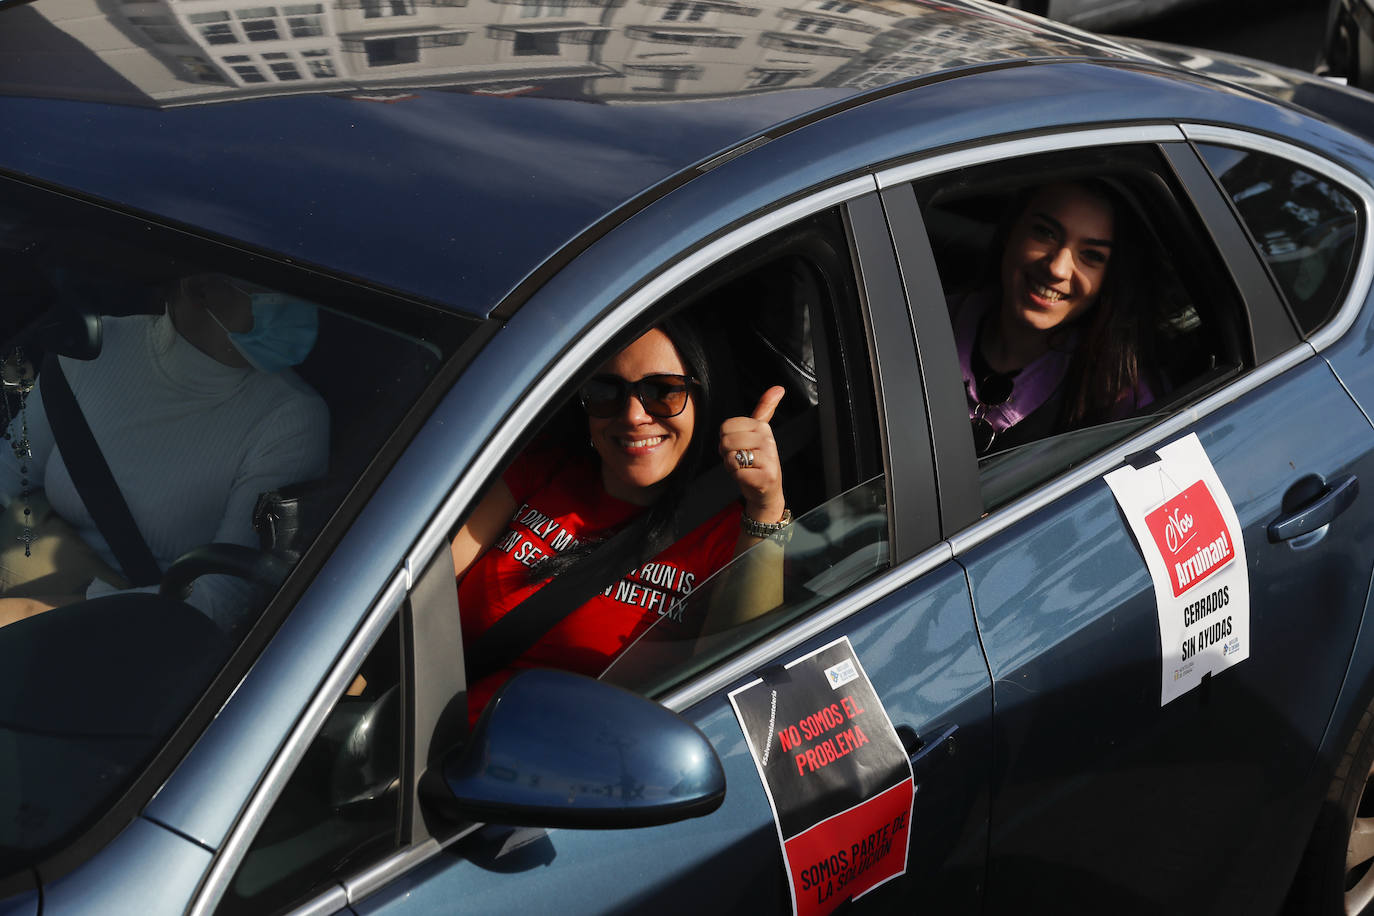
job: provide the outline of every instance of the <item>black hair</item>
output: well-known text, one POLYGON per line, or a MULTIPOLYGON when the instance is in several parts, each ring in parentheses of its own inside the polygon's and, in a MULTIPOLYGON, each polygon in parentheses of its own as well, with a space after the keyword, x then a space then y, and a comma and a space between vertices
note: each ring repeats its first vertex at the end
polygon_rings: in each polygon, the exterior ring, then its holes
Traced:
POLYGON ((689 488, 715 443, 713 433, 717 424, 714 416, 711 373, 701 331, 687 318, 680 314, 663 320, 654 327, 667 334, 688 372, 698 383, 694 390, 694 426, 692 436, 678 465, 664 482, 656 501, 630 523, 627 537, 617 536, 615 540, 582 542, 546 559, 529 569, 529 577, 536 582, 550 576, 569 580, 567 600, 580 603, 650 560, 688 532, 679 530, 678 511, 689 488))

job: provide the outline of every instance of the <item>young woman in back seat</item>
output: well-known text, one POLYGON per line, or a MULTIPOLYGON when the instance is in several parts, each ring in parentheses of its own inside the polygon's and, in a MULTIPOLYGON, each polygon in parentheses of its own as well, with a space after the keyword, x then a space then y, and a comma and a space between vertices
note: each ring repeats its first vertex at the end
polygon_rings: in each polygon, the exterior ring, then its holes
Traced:
POLYGON ((996 282, 953 302, 953 322, 976 449, 979 457, 1066 430, 1126 417, 1153 401, 1150 362, 1143 351, 1150 338, 1152 310, 1143 267, 1144 238, 1124 201, 1112 187, 1101 180, 1054 183, 1033 190, 1010 208, 1014 218, 1002 232, 996 282))

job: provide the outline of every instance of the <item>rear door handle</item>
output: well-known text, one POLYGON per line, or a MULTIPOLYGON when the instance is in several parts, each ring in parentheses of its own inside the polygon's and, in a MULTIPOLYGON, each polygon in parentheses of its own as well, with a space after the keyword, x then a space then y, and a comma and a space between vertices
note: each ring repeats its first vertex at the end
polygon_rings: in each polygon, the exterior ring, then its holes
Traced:
POLYGON ((1358 478, 1354 475, 1347 475, 1325 486, 1309 501, 1294 511, 1275 520, 1268 527, 1268 537, 1271 542, 1280 542, 1314 531, 1328 524, 1338 515, 1352 505, 1359 492, 1358 478))

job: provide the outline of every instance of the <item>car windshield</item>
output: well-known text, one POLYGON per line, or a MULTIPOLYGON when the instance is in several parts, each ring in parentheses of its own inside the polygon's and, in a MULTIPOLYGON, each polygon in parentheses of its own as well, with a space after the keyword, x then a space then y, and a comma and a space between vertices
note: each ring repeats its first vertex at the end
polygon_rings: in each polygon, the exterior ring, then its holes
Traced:
POLYGON ((137 779, 249 632, 363 473, 419 401, 434 374, 478 325, 475 321, 319 277, 13 182, 0 181, 0 379, 0 507, 0 778, 7 787, 0 805, 0 875, 35 864, 100 817, 137 779))

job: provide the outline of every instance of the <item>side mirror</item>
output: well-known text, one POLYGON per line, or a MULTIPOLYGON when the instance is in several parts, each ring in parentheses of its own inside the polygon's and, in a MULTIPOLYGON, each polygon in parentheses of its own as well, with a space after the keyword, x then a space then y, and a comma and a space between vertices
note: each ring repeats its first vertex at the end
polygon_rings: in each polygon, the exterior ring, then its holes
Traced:
POLYGON ((441 780, 427 776, 426 796, 444 812, 463 818, 517 826, 592 828, 620 828, 657 825, 712 813, 722 803, 726 789, 724 772, 713 748, 701 732, 669 710, 640 696, 580 675, 539 669, 521 672, 505 684, 488 705, 466 745, 443 759, 441 780))

